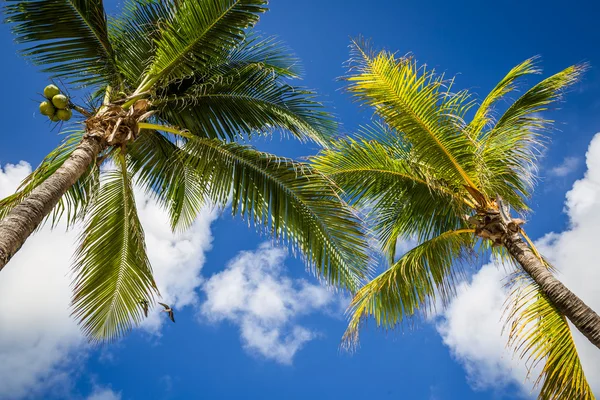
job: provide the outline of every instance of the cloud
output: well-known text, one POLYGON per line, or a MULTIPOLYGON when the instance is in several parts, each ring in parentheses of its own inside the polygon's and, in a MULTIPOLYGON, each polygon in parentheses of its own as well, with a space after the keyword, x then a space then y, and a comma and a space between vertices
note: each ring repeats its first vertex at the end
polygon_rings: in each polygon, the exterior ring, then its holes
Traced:
MULTIPOLYGON (((525 381, 526 368, 506 347, 507 335, 501 336, 503 303, 508 293, 501 284, 507 273, 491 264, 483 267, 472 279, 470 283, 465 283, 438 323, 437 327, 445 343, 451 350, 454 356, 464 365, 471 384, 477 388, 491 387, 500 388, 510 383, 517 383, 525 393, 531 393, 532 381, 525 381)), ((600 270, 597 266, 597 245, 600 241, 600 175, 600 134, 596 134, 590 144, 587 154, 587 171, 583 179, 576 182, 566 196, 565 210, 569 217, 570 227, 561 233, 550 233, 537 241, 538 248, 559 271, 558 276, 568 287, 596 311, 600 311, 600 293, 594 283, 600 281, 600 270)), ((600 392, 600 352, 573 328, 575 341, 587 378, 595 392, 600 392)), ((538 377, 534 372, 532 378, 538 377)))
POLYGON ((576 157, 565 157, 562 163, 559 165, 550 169, 549 174, 553 176, 564 177, 576 171, 580 163, 580 158, 576 157))
POLYGON ((87 397, 87 400, 121 400, 121 392, 114 392, 111 388, 101 387, 95 387, 91 395, 87 397))
POLYGON ((264 243, 255 251, 242 251, 230 262, 225 270, 212 276, 203 286, 207 299, 201 308, 201 315, 213 322, 230 321, 238 326, 243 344, 248 351, 283 364, 291 364, 294 356, 307 342, 317 337, 318 333, 312 331, 296 323, 299 316, 335 307, 338 300, 334 294, 321 286, 312 284, 302 279, 293 280, 283 275, 284 263, 287 254, 286 250, 264 243))
MULTIPOLYGON (((0 274, 0 357, 0 376, 10 376, 0 387, 0 398, 17 398, 32 396, 51 387, 63 386, 67 384, 66 366, 74 351, 81 347, 82 343, 80 332, 76 324, 69 316, 68 308, 70 301, 70 281, 67 276, 74 242, 77 236, 74 232, 65 232, 59 229, 51 233, 47 227, 31 237, 0 274)), ((31 170, 30 165, 22 162, 15 166, 7 165, 0 174, 0 196, 4 197, 12 193, 21 181, 31 170)))
POLYGON ((13 164, 6 164, 4 168, 0 168, 0 198, 6 197, 12 194, 18 187, 21 182, 25 177, 31 173, 31 166, 27 163, 22 161, 15 165, 13 164))
MULTIPOLYGON (((0 399, 9 398, 37 397, 49 390, 67 392, 72 381, 72 367, 87 356, 88 349, 76 323, 70 316, 70 267, 80 228, 77 227, 66 233, 63 225, 51 232, 47 225, 32 236, 0 274, 0 362, 0 376, 11 376, 0 385, 0 399)), ((201 283, 200 271, 205 260, 204 254, 210 247, 211 240, 210 225, 217 215, 209 210, 203 212, 188 232, 177 234, 171 233, 166 214, 155 201, 138 191, 136 195, 140 217, 145 229, 149 257, 153 266, 157 283, 165 300, 179 307, 196 304, 197 300, 195 290, 201 283)), ((6 165, 0 172, 0 198, 12 193, 21 181, 32 170, 28 163, 22 162, 16 165, 6 165)), ((142 327, 157 334, 164 320, 156 308, 142 327)))

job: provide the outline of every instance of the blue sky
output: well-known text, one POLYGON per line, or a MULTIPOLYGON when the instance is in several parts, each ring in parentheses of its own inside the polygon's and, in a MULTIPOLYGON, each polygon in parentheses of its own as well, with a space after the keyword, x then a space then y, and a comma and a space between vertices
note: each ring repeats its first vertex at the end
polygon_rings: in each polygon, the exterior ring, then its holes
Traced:
MULTIPOLYGON (((20 376, 7 383, 0 379, 0 398, 187 399, 338 399, 509 399, 526 397, 530 387, 503 353, 498 318, 490 318, 492 327, 481 325, 496 309, 501 288, 492 284, 503 275, 490 266, 473 272, 462 296, 445 315, 393 332, 379 332, 370 323, 362 333, 360 350, 352 355, 338 349, 345 326, 343 314, 344 299, 318 287, 299 260, 274 247, 240 221, 207 210, 186 237, 168 235, 156 206, 139 195, 143 221, 148 223, 149 248, 163 280, 164 294, 179 305, 174 326, 155 313, 147 325, 118 343, 93 350, 83 344, 63 304, 68 300, 68 265, 75 233, 41 231, 0 275, 0 309, 10 308, 17 297, 31 307, 23 318, 0 315, 0 372, 8 365, 20 376), (482 318, 462 326, 460 314, 468 311, 482 318), (493 336, 489 342, 473 340, 473 332, 493 336), (469 341, 482 349, 477 355, 464 346, 469 341)), ((343 124, 341 134, 352 133, 371 116, 353 103, 336 78, 344 74, 350 38, 360 34, 372 40, 375 46, 406 53, 450 76, 457 75, 456 85, 484 96, 511 67, 531 56, 541 55, 545 76, 582 60, 593 66, 553 115, 560 127, 540 164, 541 181, 531 203, 534 211, 526 228, 533 238, 538 238, 564 271, 565 281, 586 294, 586 301, 600 305, 589 285, 599 273, 589 270, 584 260, 568 258, 570 242, 599 212, 592 205, 600 203, 600 169, 594 161, 600 153, 590 142, 600 128, 600 31, 596 27, 600 6, 591 1, 560 2, 556 1, 452 2, 437 0, 426 2, 312 0, 274 0, 257 27, 262 33, 278 35, 302 61, 306 75, 303 84, 316 90, 343 124)), ((3 122, 0 144, 0 196, 28 170, 24 161, 34 166, 58 143, 57 133, 37 113, 36 99, 48 80, 18 55, 8 27, 1 25, 3 122)), ((281 155, 300 158, 315 153, 316 147, 274 137, 256 146, 281 155)), ((600 370, 592 369, 590 378, 600 389, 600 370)), ((108 10, 117 9, 117 2, 106 0, 108 10)))

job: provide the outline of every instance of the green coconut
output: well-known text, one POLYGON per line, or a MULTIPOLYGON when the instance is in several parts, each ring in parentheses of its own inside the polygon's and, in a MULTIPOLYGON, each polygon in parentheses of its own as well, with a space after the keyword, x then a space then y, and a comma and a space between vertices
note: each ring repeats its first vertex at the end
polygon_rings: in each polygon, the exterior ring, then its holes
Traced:
POLYGON ((69 109, 60 109, 56 111, 56 114, 55 114, 58 119, 64 121, 68 121, 72 116, 72 111, 69 109))
POLYGON ((57 113, 51 116, 49 116, 49 119, 53 122, 59 122, 60 120, 60 119, 57 114, 59 113, 57 113))
POLYGON ((44 89, 44 96, 49 99, 53 99, 52 98, 60 93, 60 91, 58 87, 52 84, 47 86, 44 89))
POLYGON ((64 109, 68 106, 69 102, 68 98, 65 95, 59 94, 52 97, 52 102, 55 107, 60 109, 64 109))
POLYGON ((52 103, 49 101, 44 101, 40 103, 39 108, 41 114, 46 116, 50 116, 54 115, 56 110, 52 103))

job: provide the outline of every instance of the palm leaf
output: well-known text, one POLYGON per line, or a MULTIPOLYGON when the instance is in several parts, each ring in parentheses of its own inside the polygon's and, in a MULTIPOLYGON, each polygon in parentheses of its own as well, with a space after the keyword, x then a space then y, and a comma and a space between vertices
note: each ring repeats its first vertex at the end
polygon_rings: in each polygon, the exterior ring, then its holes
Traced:
POLYGON ((470 205, 466 203, 463 195, 450 187, 443 181, 437 178, 427 166, 412 159, 411 151, 398 145, 387 145, 384 140, 365 140, 341 139, 331 145, 331 149, 325 150, 311 160, 317 169, 333 179, 342 190, 352 204, 366 210, 371 218, 371 225, 378 235, 384 251, 388 256, 389 262, 394 263, 396 242, 399 237, 405 239, 416 238, 421 242, 449 230, 457 229, 465 225, 462 216, 469 211, 470 205))
POLYGON ((552 121, 543 117, 540 113, 548 109, 551 104, 560 100, 564 91, 579 80, 586 67, 585 65, 575 65, 547 78, 530 89, 511 105, 494 126, 482 135, 479 141, 479 152, 482 159, 486 184, 489 191, 500 195, 517 210, 526 208, 519 198, 528 196, 534 181, 538 154, 544 146, 544 133, 551 127, 552 121))
POLYGON ((12 29, 17 42, 31 45, 23 50, 23 54, 32 60, 34 64, 45 66, 43 71, 49 73, 54 77, 64 79, 73 83, 84 85, 100 83, 115 83, 120 80, 114 57, 114 52, 108 38, 106 18, 102 0, 37 0, 21 1, 9 0, 5 6, 6 22, 13 24, 12 29))
POLYGON ((75 255, 74 269, 75 277, 73 285, 73 314, 80 322, 85 335, 93 342, 117 339, 141 321, 143 313, 140 303, 142 299, 152 303, 158 292, 146 252, 143 231, 137 214, 131 179, 126 169, 124 157, 118 159, 119 169, 106 172, 101 189, 90 211, 88 221, 81 237, 81 243, 75 255))
POLYGON ((184 162, 185 154, 177 145, 155 130, 148 130, 129 148, 128 155, 132 174, 140 185, 145 188, 146 192, 153 195, 169 213, 173 230, 189 228, 203 207, 211 202, 208 193, 208 183, 196 174, 195 170, 184 162))
POLYGON ((484 128, 493 126, 494 121, 494 110, 493 106, 502 99, 509 93, 516 89, 516 83, 518 79, 529 74, 537 74, 542 72, 535 66, 536 56, 526 60, 510 70, 508 74, 498 83, 486 97, 478 108, 473 118, 467 127, 467 131, 474 140, 478 139, 484 128))
POLYGON ((158 26, 172 20, 174 15, 174 5, 172 0, 127 0, 124 5, 122 14, 118 17, 109 20, 109 36, 115 50, 115 58, 119 69, 123 75, 128 86, 120 90, 134 90, 144 77, 149 67, 156 50, 156 42, 160 37, 161 32, 158 26))
POLYGON ((387 329, 393 328, 402 322, 404 318, 411 317, 420 313, 425 314, 435 306, 436 298, 440 298, 444 305, 454 294, 457 276, 461 274, 460 263, 474 257, 474 245, 473 230, 468 229, 446 232, 417 246, 405 254, 387 270, 360 289, 354 297, 349 307, 350 321, 344 336, 345 346, 352 347, 357 343, 360 324, 366 317, 373 316, 377 326, 387 329))
POLYGON ((208 196, 213 203, 224 207, 232 195, 231 206, 233 215, 239 215, 258 226, 278 240, 289 243, 303 255, 313 271, 329 283, 355 291, 369 272, 369 261, 366 255, 367 246, 362 233, 360 222, 349 207, 339 199, 329 180, 306 164, 296 162, 260 152, 246 146, 209 139, 192 138, 183 146, 184 162, 193 169, 200 186, 208 187, 208 196))
POLYGON ((238 65, 225 71, 219 71, 215 68, 212 72, 224 72, 216 75, 205 77, 206 81, 194 84, 186 89, 185 81, 162 94, 153 102, 158 110, 157 117, 165 121, 170 125, 179 127, 206 137, 230 140, 258 133, 269 133, 276 129, 291 133, 296 137, 304 140, 309 139, 324 145, 333 134, 336 125, 315 99, 313 92, 288 85, 270 68, 266 68, 260 63, 238 65))
POLYGON ((160 36, 156 41, 156 52, 152 63, 149 68, 148 79, 139 89, 143 92, 158 81, 169 82, 193 75, 197 64, 220 58, 224 58, 229 50, 235 47, 244 40, 246 30, 258 22, 259 14, 266 11, 264 0, 180 0, 173 19, 169 21, 165 21, 160 28, 160 36))
POLYGON ((532 369, 543 364, 540 374, 535 383, 536 386, 542 383, 538 399, 543 400, 573 399, 590 400, 596 399, 585 376, 567 320, 555 307, 543 293, 538 285, 523 272, 515 274, 512 278, 513 289, 511 296, 514 300, 508 307, 508 323, 510 324, 509 343, 520 356, 527 359, 532 369))
POLYGON ((462 118, 471 105, 466 92, 454 94, 450 92, 451 82, 444 81, 443 76, 438 76, 432 71, 428 71, 423 67, 419 68, 414 60, 410 58, 397 59, 394 54, 385 51, 375 54, 364 44, 354 42, 351 63, 352 76, 346 78, 349 82, 348 90, 362 103, 373 107, 377 115, 383 119, 386 124, 402 134, 404 139, 410 143, 419 161, 429 166, 438 172, 439 176, 453 182, 461 182, 477 191, 478 187, 472 175, 475 170, 474 145, 468 136, 462 132, 462 118))

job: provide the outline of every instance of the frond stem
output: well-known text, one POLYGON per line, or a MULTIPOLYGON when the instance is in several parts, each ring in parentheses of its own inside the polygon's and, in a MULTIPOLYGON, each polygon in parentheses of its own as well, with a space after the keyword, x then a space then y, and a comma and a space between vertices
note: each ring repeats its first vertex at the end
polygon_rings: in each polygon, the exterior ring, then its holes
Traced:
POLYGON ((164 126, 165 125, 155 124, 142 122, 137 124, 140 129, 149 129, 163 131, 175 134, 189 139, 193 138, 193 135, 188 132, 190 131, 176 129, 176 128, 164 126))

